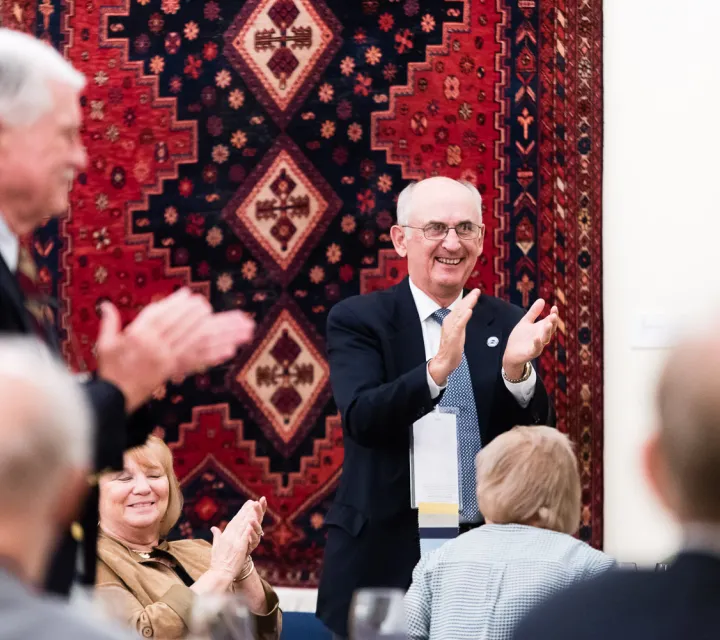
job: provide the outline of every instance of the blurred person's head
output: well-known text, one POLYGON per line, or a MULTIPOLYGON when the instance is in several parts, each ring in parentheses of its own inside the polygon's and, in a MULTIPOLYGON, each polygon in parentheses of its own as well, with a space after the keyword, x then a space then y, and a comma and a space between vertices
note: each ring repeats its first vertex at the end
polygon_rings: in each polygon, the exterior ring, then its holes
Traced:
POLYGON ((480 194, 472 184, 443 177, 432 177, 409 185, 400 193, 397 206, 397 224, 392 227, 391 235, 397 254, 408 259, 408 273, 413 283, 435 301, 445 306, 457 298, 473 270, 482 250, 484 231, 482 220, 482 202, 480 194))
POLYGON ((720 523, 720 375, 720 338, 711 334, 700 334, 677 345, 670 353, 659 380, 656 399, 658 425, 646 444, 644 451, 644 466, 647 479, 662 503, 683 523, 701 522, 720 523))
POLYGON ((74 177, 86 166, 86 153, 80 135, 81 121, 80 94, 85 85, 85 78, 53 48, 37 39, 16 31, 3 28, 0 32, 0 214, 14 233, 23 235, 33 230, 49 217, 66 213, 69 201, 68 196, 74 177))
POLYGON ((90 471, 93 428, 91 414, 82 388, 59 362, 52 358, 44 345, 35 339, 0 337, 0 555, 13 560, 21 573, 21 578, 34 583, 42 582, 48 560, 60 534, 76 516, 87 489, 87 475, 90 471))
POLYGON ((160 438, 151 436, 145 445, 131 449, 125 453, 123 471, 103 474, 100 481, 100 526, 103 531, 127 543, 151 544, 166 536, 178 520, 182 509, 183 499, 178 480, 173 468, 172 452, 160 438))
POLYGON ((479 452, 476 460, 478 505, 487 522, 497 524, 519 524, 537 527, 574 535, 579 526, 581 506, 581 487, 576 457, 571 443, 567 436, 548 426, 519 426, 497 437, 479 452))

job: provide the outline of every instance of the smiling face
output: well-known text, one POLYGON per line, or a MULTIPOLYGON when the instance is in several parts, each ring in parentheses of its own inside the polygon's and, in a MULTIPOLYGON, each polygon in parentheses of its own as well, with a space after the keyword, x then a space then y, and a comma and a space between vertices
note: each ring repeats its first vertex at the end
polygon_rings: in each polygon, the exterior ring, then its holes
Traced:
POLYGON ((425 180, 416 185, 411 195, 410 210, 408 225, 415 227, 437 224, 455 227, 464 223, 472 223, 481 226, 479 238, 473 239, 460 239, 454 230, 450 230, 444 240, 427 240, 422 230, 405 228, 396 225, 391 232, 396 251, 402 256, 407 256, 409 276, 415 285, 444 307, 457 298, 469 277, 481 253, 484 234, 480 213, 472 194, 467 187, 451 179, 438 177, 425 180))
POLYGON ((147 454, 138 460, 126 453, 124 460, 124 468, 122 472, 106 474, 100 482, 100 520, 103 529, 125 540, 137 539, 139 534, 153 533, 152 537, 159 537, 161 522, 168 508, 170 488, 169 480, 159 460, 147 454))
POLYGON ((66 84, 48 81, 48 88, 53 100, 52 107, 31 123, 11 126, 0 121, 0 165, 3 169, 0 179, 0 193, 3 211, 15 233, 22 235, 32 230, 49 217, 64 214, 69 205, 69 192, 75 175, 84 169, 87 159, 80 133, 81 117, 78 91, 66 84))

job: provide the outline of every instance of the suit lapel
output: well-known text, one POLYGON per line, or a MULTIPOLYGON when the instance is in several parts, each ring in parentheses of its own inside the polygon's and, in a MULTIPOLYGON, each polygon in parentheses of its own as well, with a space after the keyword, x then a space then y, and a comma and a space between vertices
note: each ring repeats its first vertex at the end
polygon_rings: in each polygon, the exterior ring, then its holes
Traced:
MULTIPOLYGON (((36 335, 36 331, 33 320, 30 316, 30 311, 26 308, 24 295, 15 276, 10 270, 1 255, 0 258, 0 303, 13 322, 13 329, 24 334, 36 335)), ((44 333, 49 349, 56 353, 60 353, 60 346, 55 327, 45 321, 44 333)), ((57 309, 53 309, 53 313, 57 314, 57 309)))
POLYGON ((397 374, 402 374, 420 365, 426 361, 422 328, 416 305, 411 292, 407 277, 395 287, 393 321, 394 336, 392 342, 392 348, 398 368, 397 374))
POLYGON ((482 436, 485 429, 493 398, 493 392, 501 362, 504 343, 502 332, 495 322, 495 317, 489 307, 486 298, 481 296, 468 323, 466 330, 465 353, 470 372, 477 410, 477 414, 482 436))
MULTIPOLYGON (((486 301, 481 295, 466 329, 466 337, 465 352, 473 382, 473 387, 480 416, 480 407, 488 402, 487 393, 481 394, 478 390, 492 388, 487 386, 488 379, 495 381, 502 356, 503 340, 502 332, 498 333, 494 326, 495 317, 486 301), (495 343, 489 338, 497 338, 498 343, 494 347, 488 345, 495 343)), ((425 349, 421 324, 407 277, 394 288, 393 339, 394 351, 399 368, 399 373, 403 373, 425 362, 425 349)))
POLYGON ((3 300, 3 306, 6 307, 6 312, 14 319, 17 330, 27 334, 33 333, 33 328, 24 305, 23 296, 14 274, 10 270, 1 255, 0 257, 0 295, 3 300))

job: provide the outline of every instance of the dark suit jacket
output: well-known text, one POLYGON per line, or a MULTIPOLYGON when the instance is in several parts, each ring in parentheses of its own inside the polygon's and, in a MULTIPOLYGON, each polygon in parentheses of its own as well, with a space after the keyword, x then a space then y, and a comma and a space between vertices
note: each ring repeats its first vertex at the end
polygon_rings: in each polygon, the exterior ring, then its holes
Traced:
POLYGON ((529 614, 515 630, 514 640, 715 640, 720 637, 720 557, 694 553, 681 553, 667 572, 617 570, 558 594, 529 614))
MULTIPOLYGON (((95 437, 94 466, 96 471, 108 469, 122 469, 125 449, 145 443, 152 425, 140 412, 127 421, 124 396, 114 385, 95 378, 84 385, 93 410, 97 432, 95 437)), ((24 298, 14 276, 0 255, 0 334, 34 335, 34 327, 24 304, 24 298)), ((75 575, 77 545, 68 532, 64 537, 53 560, 48 578, 48 590, 58 593, 68 593, 75 575)), ((82 579, 88 583, 94 583, 96 559, 95 543, 97 532, 97 491, 93 489, 87 501, 85 511, 81 520, 84 530, 85 573, 82 579)), ((49 347, 59 355, 59 343, 53 328, 48 328, 49 347)))
MULTIPOLYGON (((345 454, 343 470, 335 500, 326 517, 328 531, 323 570, 318 597, 317 614, 332 631, 345 636, 348 610, 353 591, 360 587, 377 586, 408 588, 419 553, 417 511, 410 508, 409 436, 412 423, 431 411, 441 398, 431 399, 427 382, 425 350, 420 319, 407 279, 389 290, 343 300, 330 311, 327 328, 327 341, 334 398, 342 416, 345 454)), ((482 295, 467 326, 465 352, 471 374, 481 437, 483 445, 518 424, 553 424, 548 396, 539 378, 531 404, 523 410, 504 384, 501 374, 502 356, 511 330, 524 314, 523 310, 498 299, 482 295), (500 342, 494 347, 487 346, 487 340, 494 335, 500 342)))

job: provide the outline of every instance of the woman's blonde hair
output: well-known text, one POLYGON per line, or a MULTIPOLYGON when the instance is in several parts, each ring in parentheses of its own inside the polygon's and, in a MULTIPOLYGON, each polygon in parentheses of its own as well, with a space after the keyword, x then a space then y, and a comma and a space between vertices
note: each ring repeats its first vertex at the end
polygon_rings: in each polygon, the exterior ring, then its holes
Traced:
POLYGON ((166 536, 175 525, 181 514, 183 505, 183 498, 178 479, 174 471, 172 452, 163 440, 155 436, 150 436, 145 444, 128 450, 127 455, 139 465, 146 468, 160 465, 168 479, 169 487, 168 504, 167 509, 161 521, 159 534, 161 538, 166 536))
POLYGON ((577 463, 572 444, 567 436, 548 426, 519 426, 497 437, 478 454, 476 462, 478 506, 485 519, 498 524, 525 524, 574 535, 579 526, 581 510, 581 487, 577 463))

